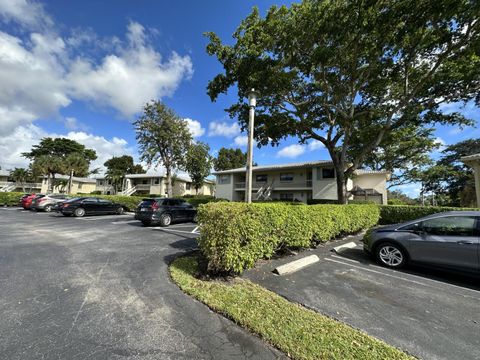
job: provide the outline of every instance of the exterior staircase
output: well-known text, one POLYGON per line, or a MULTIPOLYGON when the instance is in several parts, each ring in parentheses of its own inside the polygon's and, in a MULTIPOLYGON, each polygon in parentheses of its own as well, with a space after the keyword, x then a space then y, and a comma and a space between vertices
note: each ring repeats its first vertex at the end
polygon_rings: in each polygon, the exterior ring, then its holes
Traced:
POLYGON ((130 196, 136 192, 137 191, 137 187, 135 186, 133 187, 120 192, 119 194, 123 196, 130 196))
POLYGON ((5 185, 0 188, 0 192, 8 192, 12 191, 17 187, 16 184, 7 184, 5 185))

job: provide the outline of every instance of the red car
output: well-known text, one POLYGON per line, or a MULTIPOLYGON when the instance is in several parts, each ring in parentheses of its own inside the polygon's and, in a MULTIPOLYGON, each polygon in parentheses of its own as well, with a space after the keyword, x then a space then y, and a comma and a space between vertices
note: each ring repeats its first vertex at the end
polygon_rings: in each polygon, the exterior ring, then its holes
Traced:
POLYGON ((33 194, 26 197, 22 198, 21 203, 22 207, 27 210, 28 208, 29 210, 32 204, 32 201, 36 198, 44 197, 46 195, 40 194, 33 194))

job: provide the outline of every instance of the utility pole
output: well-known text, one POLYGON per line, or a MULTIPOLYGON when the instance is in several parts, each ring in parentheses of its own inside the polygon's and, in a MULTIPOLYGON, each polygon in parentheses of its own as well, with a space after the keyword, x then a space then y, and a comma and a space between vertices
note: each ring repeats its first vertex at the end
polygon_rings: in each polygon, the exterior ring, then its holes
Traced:
POLYGON ((249 107, 249 114, 248 137, 247 162, 246 167, 246 180, 245 201, 250 204, 252 200, 252 177, 253 155, 253 144, 254 126, 254 122, 256 102, 257 97, 258 93, 253 89, 248 93, 249 107))

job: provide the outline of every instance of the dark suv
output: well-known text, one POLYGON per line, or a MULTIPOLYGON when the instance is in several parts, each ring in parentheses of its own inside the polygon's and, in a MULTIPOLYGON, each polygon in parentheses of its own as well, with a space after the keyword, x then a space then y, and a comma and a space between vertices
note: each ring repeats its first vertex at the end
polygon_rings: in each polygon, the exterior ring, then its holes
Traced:
POLYGON ((184 200, 180 199, 164 198, 144 198, 135 211, 135 219, 141 221, 145 226, 158 224, 161 226, 165 227, 175 222, 187 222, 196 221, 196 217, 197 211, 193 206, 184 200))

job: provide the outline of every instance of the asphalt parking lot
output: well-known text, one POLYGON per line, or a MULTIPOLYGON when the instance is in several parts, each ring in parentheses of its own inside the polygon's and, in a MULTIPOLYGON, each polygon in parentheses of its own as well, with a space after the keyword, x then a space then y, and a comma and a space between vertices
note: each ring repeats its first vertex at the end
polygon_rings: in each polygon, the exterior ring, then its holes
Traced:
POLYGON ((262 263, 254 269, 247 272, 244 276, 291 300, 347 323, 423 359, 480 359, 480 279, 416 266, 401 271, 388 269, 379 266, 363 253, 360 238, 356 237, 339 243, 334 243, 294 256, 262 263), (318 254, 320 261, 293 274, 281 276, 271 273, 277 266, 303 256, 313 254, 318 254), (352 240, 358 245, 354 248, 344 250, 338 254, 332 251, 333 247, 352 240))
POLYGON ((280 358, 281 354, 228 320, 210 311, 207 307, 184 294, 169 279, 167 265, 174 257, 196 247, 194 239, 198 234, 195 224, 176 224, 167 229, 143 227, 129 215, 68 218, 55 214, 33 212, 0 207, 0 359, 243 359, 247 358, 266 359, 280 358))

